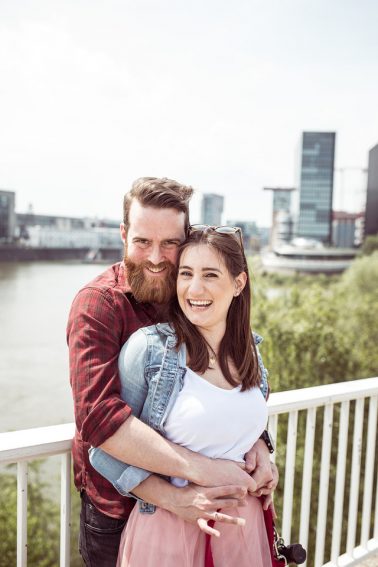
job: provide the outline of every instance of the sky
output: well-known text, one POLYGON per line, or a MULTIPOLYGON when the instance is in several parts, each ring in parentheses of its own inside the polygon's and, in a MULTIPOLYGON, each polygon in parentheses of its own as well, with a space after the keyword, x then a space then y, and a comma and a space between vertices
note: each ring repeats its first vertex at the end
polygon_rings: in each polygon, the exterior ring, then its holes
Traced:
POLYGON ((171 177, 197 190, 191 217, 197 223, 201 192, 213 192, 225 195, 224 219, 255 220, 260 227, 271 224, 272 195, 261 188, 265 186, 298 186, 299 142, 302 131, 336 131, 336 168, 354 168, 336 172, 334 208, 352 210, 360 208, 366 181, 368 150, 378 143, 378 2, 372 0, 141 0, 0 0, 0 188, 16 191, 16 211, 25 213, 31 203, 34 213, 121 219, 123 195, 137 176, 171 177))

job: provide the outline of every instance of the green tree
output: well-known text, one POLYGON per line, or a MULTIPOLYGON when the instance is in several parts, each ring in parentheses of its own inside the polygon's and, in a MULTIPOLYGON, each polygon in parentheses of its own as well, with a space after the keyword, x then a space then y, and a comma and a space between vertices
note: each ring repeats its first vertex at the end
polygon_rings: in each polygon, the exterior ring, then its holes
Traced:
POLYGON ((363 255, 369 255, 378 250, 378 234, 376 235, 370 235, 366 237, 362 247, 361 251, 363 255))
MULTIPOLYGON (((47 481, 42 480, 41 466, 40 462, 29 463, 28 472, 28 516, 27 523, 28 545, 28 567, 56 567, 59 563, 60 527, 60 505, 49 494, 47 481)), ((9 472, 0 472, 0 567, 9 567, 17 564, 17 481, 15 473, 15 466, 7 467, 9 472)), ((72 504, 71 520, 71 552, 70 567, 82 567, 83 563, 77 548, 79 520, 80 499, 76 490, 72 488, 71 500, 72 504)))
MULTIPOLYGON (((28 542, 28 565, 32 567, 56 567, 59 562, 59 539, 60 535, 59 524, 59 506, 45 496, 45 485, 41 480, 38 464, 29 465, 28 502, 28 516, 27 520, 28 542)), ((16 487, 17 481, 14 473, 11 468, 9 472, 2 473, 0 477, 1 486, 0 495, 0 524, 1 528, 0 547, 0 566, 7 567, 16 564, 17 526, 17 491, 16 487)))

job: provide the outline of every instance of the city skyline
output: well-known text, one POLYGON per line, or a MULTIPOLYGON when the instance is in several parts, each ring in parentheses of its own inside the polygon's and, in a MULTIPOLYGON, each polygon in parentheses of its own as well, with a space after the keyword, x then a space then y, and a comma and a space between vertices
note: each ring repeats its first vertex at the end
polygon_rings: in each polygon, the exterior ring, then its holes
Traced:
MULTIPOLYGON (((227 2, 198 2, 148 1, 119 3, 111 0, 106 4, 79 0, 74 4, 38 0, 34 3, 3 1, 0 7, 0 70, 2 77, 0 100, 1 137, 0 142, 0 188, 17 192, 16 211, 25 213, 30 202, 36 213, 66 216, 121 218, 122 197, 136 177, 144 175, 171 176, 205 193, 225 195, 224 219, 237 218, 256 221, 261 226, 269 226, 272 212, 272 197, 261 189, 265 186, 296 186, 296 147, 303 131, 335 131, 337 135, 334 209, 352 210, 366 187, 366 174, 346 168, 367 168, 369 150, 378 143, 378 128, 373 117, 378 97, 378 76, 375 72, 378 41, 375 26, 378 16, 378 5, 372 1, 336 0, 331 4, 323 0, 305 5, 299 0, 264 5, 256 0, 236 2, 232 7, 227 2)), ((199 209, 200 192, 192 207, 199 209)))

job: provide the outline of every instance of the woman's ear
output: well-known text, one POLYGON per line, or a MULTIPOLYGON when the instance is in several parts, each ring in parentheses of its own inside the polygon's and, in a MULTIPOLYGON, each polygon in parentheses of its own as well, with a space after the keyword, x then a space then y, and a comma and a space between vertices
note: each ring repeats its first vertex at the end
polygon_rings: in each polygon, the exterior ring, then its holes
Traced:
POLYGON ((242 272, 234 279, 235 287, 234 295, 236 298, 236 296, 240 295, 246 284, 247 280, 247 276, 246 272, 242 272))

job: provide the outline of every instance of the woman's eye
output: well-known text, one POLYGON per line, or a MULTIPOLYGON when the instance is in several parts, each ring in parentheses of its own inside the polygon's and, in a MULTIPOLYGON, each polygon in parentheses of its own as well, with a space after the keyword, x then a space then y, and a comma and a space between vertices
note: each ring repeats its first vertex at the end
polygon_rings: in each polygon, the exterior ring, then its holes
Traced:
POLYGON ((179 274, 180 276, 187 277, 191 276, 191 273, 187 271, 180 271, 179 274))
POLYGON ((215 273, 207 273, 205 277, 210 278, 216 278, 219 276, 215 273))

